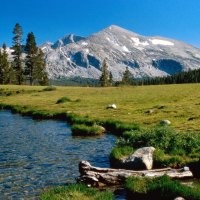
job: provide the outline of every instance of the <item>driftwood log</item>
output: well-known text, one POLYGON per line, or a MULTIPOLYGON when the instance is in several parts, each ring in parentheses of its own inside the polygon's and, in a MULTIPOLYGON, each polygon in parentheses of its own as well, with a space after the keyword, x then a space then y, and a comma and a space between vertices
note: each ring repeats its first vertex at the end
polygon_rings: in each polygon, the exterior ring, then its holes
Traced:
POLYGON ((81 161, 79 164, 79 168, 80 176, 77 181, 80 183, 80 182, 84 183, 88 185, 97 187, 104 186, 119 185, 123 184, 126 178, 130 176, 149 177, 157 177, 161 176, 166 175, 172 178, 177 179, 189 178, 193 177, 193 175, 189 168, 185 168, 177 169, 168 168, 149 170, 137 171, 121 169, 103 168, 96 167, 92 166, 89 162, 85 161, 81 161))

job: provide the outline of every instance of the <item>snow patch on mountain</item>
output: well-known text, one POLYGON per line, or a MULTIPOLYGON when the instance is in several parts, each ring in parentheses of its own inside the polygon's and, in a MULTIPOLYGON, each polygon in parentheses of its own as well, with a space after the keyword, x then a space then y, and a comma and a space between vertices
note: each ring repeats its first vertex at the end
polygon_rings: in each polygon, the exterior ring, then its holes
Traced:
POLYGON ((173 43, 169 41, 157 39, 151 39, 149 40, 152 44, 157 45, 163 45, 170 46, 174 46, 174 43, 173 43))
POLYGON ((82 42, 81 45, 86 46, 89 44, 86 42, 82 42))
POLYGON ((141 45, 144 46, 148 46, 149 45, 148 41, 141 42, 139 38, 137 38, 131 37, 131 39, 135 44, 137 46, 141 45))
POLYGON ((130 52, 128 48, 125 46, 122 47, 122 48, 124 52, 128 52, 129 53, 130 52))

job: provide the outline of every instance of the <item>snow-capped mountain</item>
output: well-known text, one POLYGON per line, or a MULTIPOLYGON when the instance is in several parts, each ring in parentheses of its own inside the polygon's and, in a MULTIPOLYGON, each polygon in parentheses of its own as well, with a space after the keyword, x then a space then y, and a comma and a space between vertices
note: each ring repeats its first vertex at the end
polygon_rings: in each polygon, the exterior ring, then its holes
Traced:
POLYGON ((146 37, 129 31, 114 25, 113 25, 105 29, 86 38, 73 35, 68 35, 54 43, 47 42, 40 47, 44 51, 46 59, 48 73, 50 78, 53 79, 68 77, 76 77, 93 78, 98 79, 101 73, 101 65, 104 59, 107 59, 107 63, 109 67, 109 71, 111 71, 115 80, 120 80, 126 67, 128 68, 135 78, 148 77, 162 76, 192 69, 200 68, 200 49, 194 47, 188 44, 175 40, 159 37, 146 37))

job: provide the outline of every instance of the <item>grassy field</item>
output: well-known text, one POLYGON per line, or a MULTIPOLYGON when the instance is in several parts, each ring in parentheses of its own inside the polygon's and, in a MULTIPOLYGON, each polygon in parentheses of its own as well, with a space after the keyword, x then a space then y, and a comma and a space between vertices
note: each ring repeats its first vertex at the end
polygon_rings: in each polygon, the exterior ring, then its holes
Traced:
POLYGON ((200 84, 182 84, 180 85, 170 85, 148 86, 126 87, 90 88, 91 87, 56 87, 56 90, 48 91, 42 91, 46 87, 34 86, 24 86, 2 85, 0 87, 0 103, 5 103, 11 105, 20 105, 27 106, 34 109, 61 112, 73 112, 79 115, 86 116, 92 119, 104 120, 109 119, 119 120, 123 122, 133 123, 137 123, 145 127, 153 126, 158 123, 163 119, 167 119, 172 122, 171 126, 177 130, 192 131, 200 131, 200 84), (117 104, 117 110, 106 109, 107 104, 117 104), (63 98, 68 100, 60 103, 56 103, 63 98))
POLYGON ((56 187, 46 191, 40 196, 40 200, 114 200, 114 196, 111 192, 107 191, 100 192, 99 190, 91 188, 86 187, 88 186, 78 184, 77 185, 73 185, 56 187))

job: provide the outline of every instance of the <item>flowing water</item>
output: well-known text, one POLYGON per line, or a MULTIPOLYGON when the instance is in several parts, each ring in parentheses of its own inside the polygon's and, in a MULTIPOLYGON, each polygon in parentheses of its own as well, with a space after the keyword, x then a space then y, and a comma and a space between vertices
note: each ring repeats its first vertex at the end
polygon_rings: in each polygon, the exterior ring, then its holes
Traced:
POLYGON ((79 160, 88 160, 93 165, 101 167, 109 167, 109 161, 108 156, 115 141, 115 136, 107 134, 100 137, 89 137, 85 138, 81 137, 72 137, 70 127, 67 123, 60 121, 47 120, 37 121, 29 117, 23 117, 18 114, 13 114, 8 111, 0 111, 0 199, 4 200, 27 199, 37 199, 43 188, 75 182, 75 178, 79 176, 78 167, 79 160))

